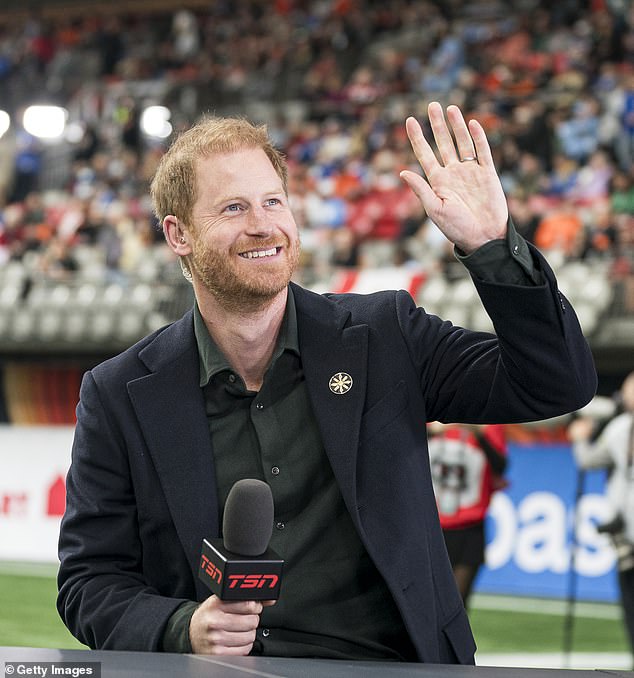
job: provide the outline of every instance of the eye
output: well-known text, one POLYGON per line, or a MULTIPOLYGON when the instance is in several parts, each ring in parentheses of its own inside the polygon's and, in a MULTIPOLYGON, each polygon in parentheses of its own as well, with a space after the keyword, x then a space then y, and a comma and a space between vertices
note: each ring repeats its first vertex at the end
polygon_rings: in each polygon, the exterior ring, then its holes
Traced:
POLYGON ((228 205, 225 209, 225 211, 234 212, 238 212, 242 210, 243 208, 240 204, 236 203, 235 203, 228 205))
POLYGON ((282 202, 279 198, 270 198, 266 200, 265 204, 269 206, 279 205, 283 203, 282 202))

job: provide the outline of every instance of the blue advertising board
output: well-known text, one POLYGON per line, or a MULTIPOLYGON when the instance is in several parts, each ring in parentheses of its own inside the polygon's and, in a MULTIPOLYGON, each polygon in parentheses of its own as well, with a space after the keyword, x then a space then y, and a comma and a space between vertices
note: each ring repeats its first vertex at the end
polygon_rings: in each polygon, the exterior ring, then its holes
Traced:
POLYGON ((614 602, 618 600, 614 551, 608 538, 597 532, 596 525, 607 519, 609 511, 604 495, 605 471, 578 471, 569 445, 541 445, 535 446, 509 445, 508 488, 496 493, 490 506, 486 524, 487 532, 486 566, 479 573, 475 588, 478 592, 559 598, 565 598, 572 594, 579 600, 614 602))

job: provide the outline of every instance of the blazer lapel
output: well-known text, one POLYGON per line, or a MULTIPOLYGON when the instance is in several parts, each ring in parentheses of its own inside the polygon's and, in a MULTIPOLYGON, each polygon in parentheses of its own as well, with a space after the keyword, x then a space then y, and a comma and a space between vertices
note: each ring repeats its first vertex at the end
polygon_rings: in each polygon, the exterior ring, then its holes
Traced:
POLYGON ((219 532, 218 509, 211 443, 202 394, 199 384, 199 364, 193 329, 193 321, 191 312, 163 332, 138 355, 152 372, 148 375, 130 382, 128 390, 148 447, 156 468, 165 497, 178 534, 191 565, 197 587, 208 594, 197 577, 202 539, 216 536, 219 532))
POLYGON ((356 515, 356 464, 361 418, 365 400, 367 377, 367 355, 368 325, 348 325, 350 313, 326 298, 293 285, 297 311, 299 339, 302 362, 311 401, 320 430, 325 449, 345 500, 352 515, 356 515))

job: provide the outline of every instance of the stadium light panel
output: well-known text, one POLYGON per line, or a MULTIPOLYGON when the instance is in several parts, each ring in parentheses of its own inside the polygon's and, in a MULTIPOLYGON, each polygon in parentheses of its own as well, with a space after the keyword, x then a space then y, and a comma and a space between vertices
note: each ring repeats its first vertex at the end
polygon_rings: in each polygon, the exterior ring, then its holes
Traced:
POLYGON ((162 139, 167 137, 171 134, 173 129, 170 122, 171 112, 167 107, 154 105, 144 109, 141 115, 140 122, 141 130, 148 136, 162 139))
POLYGON ((33 105, 26 108, 23 118, 23 125, 25 130, 31 135, 42 139, 55 140, 60 139, 64 132, 68 113, 65 108, 49 105, 33 105))

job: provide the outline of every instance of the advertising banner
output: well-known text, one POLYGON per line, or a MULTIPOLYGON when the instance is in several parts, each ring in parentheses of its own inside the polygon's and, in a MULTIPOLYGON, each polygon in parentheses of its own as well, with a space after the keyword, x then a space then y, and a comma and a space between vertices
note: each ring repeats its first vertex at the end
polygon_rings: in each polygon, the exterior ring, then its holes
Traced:
POLYGON ((618 600, 615 567, 615 553, 608 538, 598 533, 595 526, 608 518, 608 506, 604 497, 605 471, 579 472, 568 445, 538 446, 511 445, 509 449, 508 486, 503 492, 496 493, 491 504, 487 521, 487 539, 486 566, 479 574, 475 589, 481 592, 564 598, 572 592, 577 599, 612 602, 618 600))
POLYGON ((43 562, 55 562, 57 558, 57 544, 60 520, 65 508, 65 477, 70 463, 73 428, 69 426, 6 426, 0 426, 0 560, 43 562))

